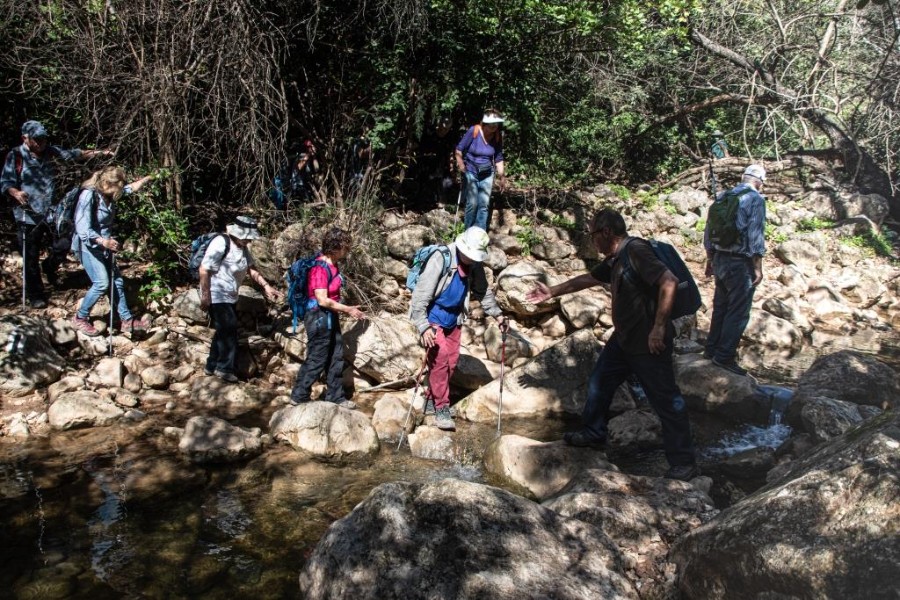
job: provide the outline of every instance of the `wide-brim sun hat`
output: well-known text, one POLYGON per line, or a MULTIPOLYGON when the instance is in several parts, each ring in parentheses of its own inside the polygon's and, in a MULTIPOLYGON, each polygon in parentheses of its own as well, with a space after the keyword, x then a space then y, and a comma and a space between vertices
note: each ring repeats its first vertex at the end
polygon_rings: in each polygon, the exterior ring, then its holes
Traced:
POLYGON ((256 220, 247 216, 238 216, 232 224, 230 224, 225 228, 228 234, 236 238, 244 240, 254 240, 259 238, 260 236, 257 226, 256 220))
POLYGON ((757 179, 762 182, 766 182, 766 172, 764 167, 760 165, 756 164, 752 164, 747 167, 744 172, 744 176, 751 176, 757 179))
POLYGON ((503 118, 497 115, 491 115, 485 114, 482 119, 482 124, 501 124, 505 121, 503 118))
POLYGON ((487 259, 489 239, 487 232, 483 229, 477 226, 473 226, 466 230, 456 238, 455 244, 457 249, 468 258, 476 262, 482 262, 487 259))

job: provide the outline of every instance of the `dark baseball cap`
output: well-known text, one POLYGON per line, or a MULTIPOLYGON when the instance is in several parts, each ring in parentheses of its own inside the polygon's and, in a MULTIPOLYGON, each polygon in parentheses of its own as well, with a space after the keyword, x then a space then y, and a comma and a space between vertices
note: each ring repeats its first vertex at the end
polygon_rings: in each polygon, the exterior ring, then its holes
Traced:
POLYGON ((31 138, 45 138, 50 136, 47 130, 40 122, 34 120, 30 120, 25 122, 22 126, 21 132, 23 136, 27 136, 31 138))

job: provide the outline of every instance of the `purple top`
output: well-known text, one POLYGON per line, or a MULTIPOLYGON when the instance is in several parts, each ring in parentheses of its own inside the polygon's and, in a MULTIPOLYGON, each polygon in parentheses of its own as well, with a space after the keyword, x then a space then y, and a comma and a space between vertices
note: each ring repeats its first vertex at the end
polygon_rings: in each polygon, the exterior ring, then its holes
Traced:
POLYGON ((504 161, 502 146, 502 137, 498 134, 495 144, 490 144, 486 141, 482 130, 476 139, 474 135, 475 126, 471 126, 467 131, 456 147, 463 155, 467 171, 477 175, 480 166, 482 170, 486 167, 504 161))

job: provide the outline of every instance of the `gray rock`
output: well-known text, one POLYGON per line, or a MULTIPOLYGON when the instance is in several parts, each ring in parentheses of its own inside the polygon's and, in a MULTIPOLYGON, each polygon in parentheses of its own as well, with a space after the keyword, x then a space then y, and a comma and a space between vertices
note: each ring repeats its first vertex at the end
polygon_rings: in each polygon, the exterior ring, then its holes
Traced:
POLYGON ((305 451, 318 457, 330 459, 359 458, 369 457, 377 453, 380 447, 377 433, 366 416, 359 412, 342 408, 331 402, 311 402, 296 406, 292 406, 280 409, 273 414, 269 423, 270 433, 274 439, 287 442, 296 449, 305 451))
POLYGON ((484 263, 489 269, 495 273, 498 273, 505 269, 508 265, 508 259, 506 253, 501 249, 493 245, 488 247, 488 257, 484 263))
POLYGON ((209 322, 209 314, 201 309, 199 291, 197 288, 192 288, 175 297, 173 304, 173 308, 178 316, 192 323, 205 324, 209 322))
POLYGON ((590 328, 597 322, 601 314, 605 311, 611 309, 611 299, 607 291, 599 287, 565 295, 560 300, 560 307, 563 314, 570 323, 577 329, 590 328))
POLYGON ((261 433, 258 428, 251 430, 233 426, 226 421, 213 417, 194 416, 189 419, 179 442, 179 451, 188 456, 191 461, 196 463, 233 462, 253 457, 261 453, 262 447, 260 439, 261 433))
POLYGON ((854 194, 847 196, 842 195, 837 200, 835 208, 835 216, 839 219, 845 219, 858 216, 864 216, 880 227, 889 212, 889 203, 882 195, 874 194, 854 194))
POLYGON ((67 376, 48 386, 48 399, 51 403, 58 399, 63 394, 83 389, 86 384, 83 378, 76 376, 67 376))
POLYGON ((383 257, 376 263, 381 273, 382 273, 392 278, 396 281, 405 285, 406 280, 409 270, 407 263, 390 257, 383 257))
POLYGON ((346 517, 333 524, 305 564, 300 576, 300 594, 306 599, 347 598, 370 600, 393 598, 419 600, 443 598, 508 600, 525 598, 594 599, 638 598, 638 593, 619 571, 621 555, 599 528, 575 519, 570 519, 501 489, 450 479, 425 484, 390 483, 379 486, 346 517))
MULTIPOLYGON (((529 358, 538 354, 538 348, 528 338, 525 334, 520 331, 510 328, 506 336, 505 345, 505 364, 510 365, 518 358, 522 357, 529 358)), ((492 322, 485 330, 484 339, 485 351, 489 360, 499 364, 504 353, 503 344, 503 336, 498 325, 492 322)))
POLYGON ((434 460, 452 461, 456 455, 456 447, 453 436, 449 433, 432 426, 421 426, 408 436, 411 454, 416 457, 434 460))
POLYGON ((626 412, 611 419, 608 424, 608 441, 611 447, 626 447, 639 448, 656 447, 662 444, 662 432, 661 423, 654 411, 645 409, 641 409, 626 412))
POLYGON ((114 357, 108 357, 100 360, 90 377, 94 379, 101 385, 109 387, 122 387, 124 382, 125 370, 122 360, 114 357))
POLYGON ((803 333, 789 321, 774 315, 764 310, 751 310, 749 323, 743 333, 743 338, 768 348, 798 351, 803 343, 803 333))
POLYGON ((411 259, 417 250, 423 246, 433 242, 435 238, 434 234, 429 227, 421 225, 407 225, 403 227, 392 231, 387 234, 385 242, 388 253, 393 257, 402 261, 407 261, 411 259))
POLYGON ((136 373, 128 373, 124 378, 122 387, 128 391, 135 394, 140 392, 143 387, 143 381, 140 375, 136 373))
POLYGON ((170 373, 168 369, 160 366, 156 366, 145 369, 140 374, 143 384, 152 389, 162 390, 168 388, 170 380, 170 373))
POLYGON ((822 442, 841 435, 860 424, 864 419, 860 413, 859 406, 853 403, 820 396, 808 396, 801 393, 794 403, 800 406, 800 417, 803 429, 811 435, 815 442, 822 442))
POLYGON ((544 443, 516 435, 503 435, 490 444, 484 455, 485 470, 525 489, 540 500, 547 498, 558 492, 576 475, 584 469, 598 469, 614 471, 619 469, 607 461, 605 453, 601 451, 573 447, 561 442, 544 443))
POLYGON ((49 322, 48 327, 51 337, 52 343, 58 346, 66 346, 77 341, 77 333, 69 319, 55 319, 49 322))
POLYGON ((63 395, 51 405, 48 411, 50 425, 55 429, 64 430, 88 427, 107 426, 118 420, 124 415, 124 411, 112 401, 100 397, 97 393, 90 391, 77 391, 63 395))
POLYGON ((50 342, 51 336, 41 320, 21 315, 7 315, 0 318, 0 394, 20 398, 59 380, 65 368, 65 361, 56 351, 50 342))
POLYGON ((758 407, 754 404, 755 390, 750 378, 737 375, 720 368, 696 354, 674 356, 676 380, 690 409, 717 415, 732 421, 743 422, 751 421, 758 416, 758 407))
POLYGON ((408 414, 408 404, 399 398, 392 395, 385 395, 376 402, 374 406, 374 413, 372 419, 372 425, 376 432, 379 440, 395 440, 399 438, 408 414))
MULTIPOLYGON (((259 388, 248 384, 229 384, 216 377, 209 376, 196 379, 191 388, 191 401, 194 406, 202 410, 215 412, 228 419, 234 418, 263 407, 269 402, 259 388)), ((168 401, 169 397, 164 394, 160 396, 160 401, 168 401)))
POLYGON ((804 274, 809 275, 814 274, 822 258, 821 253, 816 246, 804 240, 798 239, 793 239, 783 242, 774 248, 774 252, 782 261, 788 264, 797 266, 804 274))
POLYGON ((557 305, 557 300, 552 300, 536 305, 526 300, 527 293, 532 290, 536 282, 548 283, 547 274, 543 269, 532 263, 525 261, 521 261, 507 267, 498 275, 496 294, 497 300, 502 310, 525 316, 540 314, 554 311, 557 305))
POLYGON ((823 396, 862 405, 867 405, 885 408, 896 406, 900 398, 900 374, 893 368, 870 355, 850 350, 845 350, 819 357, 801 377, 798 382, 798 392, 811 396, 823 396))
POLYGON ((712 201, 705 191, 698 190, 688 187, 681 187, 659 199, 675 207, 679 214, 694 213, 699 214, 704 211, 712 201))
POLYGON ((790 463, 790 469, 781 478, 735 504, 708 523, 683 537, 671 553, 680 570, 678 588, 685 599, 832 598, 897 598, 897 588, 894 584, 900 577, 900 485, 900 452, 900 412, 890 411, 855 430, 822 445, 811 454, 790 463))
POLYGON ((420 346, 418 333, 413 325, 406 319, 384 313, 371 316, 364 321, 358 321, 342 335, 346 347, 345 358, 360 372, 381 383, 397 380, 418 374, 424 359, 424 349, 420 346))
POLYGON ((451 386, 464 390, 473 391, 478 389, 496 379, 500 374, 500 367, 499 363, 488 360, 483 360, 477 357, 465 353, 461 353, 455 370, 451 378, 451 386))
POLYGON ((238 291, 238 300, 235 306, 235 310, 240 313, 257 315, 266 314, 267 310, 267 306, 265 297, 263 293, 248 285, 242 285, 238 291))

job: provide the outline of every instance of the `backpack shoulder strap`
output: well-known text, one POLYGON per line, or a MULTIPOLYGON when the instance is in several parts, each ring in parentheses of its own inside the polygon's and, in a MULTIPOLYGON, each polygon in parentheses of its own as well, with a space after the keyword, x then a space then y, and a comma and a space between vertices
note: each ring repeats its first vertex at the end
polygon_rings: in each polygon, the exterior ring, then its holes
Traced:
MULTIPOLYGON (((633 285, 647 292, 653 287, 646 284, 640 277, 636 276, 635 271, 631 265, 628 251, 631 244, 634 240, 642 239, 635 236, 629 236, 625 241, 620 252, 619 260, 623 261, 622 277, 627 279, 633 285)), ((649 244, 651 243, 645 239, 649 244)))

